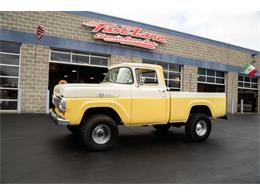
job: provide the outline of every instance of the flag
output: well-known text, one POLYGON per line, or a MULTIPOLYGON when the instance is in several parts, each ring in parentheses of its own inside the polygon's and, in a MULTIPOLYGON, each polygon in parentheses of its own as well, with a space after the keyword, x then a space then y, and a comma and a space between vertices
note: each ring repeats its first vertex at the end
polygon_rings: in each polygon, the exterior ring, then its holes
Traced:
POLYGON ((242 69, 242 71, 243 73, 249 75, 247 76, 252 77, 256 74, 257 70, 254 66, 250 64, 246 64, 242 69))
POLYGON ((41 24, 37 26, 36 33, 36 37, 37 39, 41 39, 44 35, 44 34, 46 31, 43 25, 41 25, 41 24))

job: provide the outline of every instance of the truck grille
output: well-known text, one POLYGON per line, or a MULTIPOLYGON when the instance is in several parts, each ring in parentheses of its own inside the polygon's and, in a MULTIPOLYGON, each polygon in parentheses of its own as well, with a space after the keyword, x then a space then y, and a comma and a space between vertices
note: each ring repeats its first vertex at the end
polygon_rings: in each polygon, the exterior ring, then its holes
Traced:
POLYGON ((53 95, 52 102, 53 103, 55 107, 59 107, 59 105, 61 101, 61 97, 53 95))

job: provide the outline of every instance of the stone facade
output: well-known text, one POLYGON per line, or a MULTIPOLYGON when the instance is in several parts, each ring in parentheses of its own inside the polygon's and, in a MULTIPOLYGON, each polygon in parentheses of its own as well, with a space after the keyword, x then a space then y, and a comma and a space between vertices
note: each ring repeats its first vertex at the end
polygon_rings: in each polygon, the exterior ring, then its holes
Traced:
POLYGON ((20 77, 21 101, 21 112, 37 113, 38 112, 45 112, 46 98, 46 94, 48 87, 49 63, 49 47, 42 46, 38 45, 38 46, 30 44, 22 44, 21 49, 20 77), (36 56, 35 54, 36 51, 36 56))
POLYGON ((197 76, 198 68, 194 66, 186 65, 185 64, 182 68, 182 91, 198 92, 197 91, 197 76))
POLYGON ((131 57, 122 56, 112 55, 110 59, 110 64, 117 64, 125 62, 138 63, 142 62, 142 59, 141 58, 131 57))
POLYGON ((232 109, 232 101, 234 102, 233 105, 233 111, 234 113, 237 112, 238 96, 238 73, 233 72, 229 72, 225 75, 226 85, 226 90, 225 88, 227 99, 227 112, 230 113, 231 113, 232 109))
MULTIPOLYGON (((46 27, 48 36, 53 36, 77 40, 94 42, 93 35, 88 29, 82 25, 82 21, 98 21, 98 20, 91 18, 82 17, 63 12, 0 12, 0 18, 1 28, 6 29, 18 31, 34 33, 37 24, 42 24, 46 27)), ((251 54, 244 52, 219 46, 178 36, 177 36, 155 32, 152 33, 160 34, 166 37, 167 44, 162 44, 154 50, 156 52, 174 55, 181 56, 202 60, 238 66, 242 66, 246 63, 251 62, 251 54)), ((260 70, 260 56, 257 56, 255 66, 260 70)), ((152 31, 146 30, 148 32, 152 31)))

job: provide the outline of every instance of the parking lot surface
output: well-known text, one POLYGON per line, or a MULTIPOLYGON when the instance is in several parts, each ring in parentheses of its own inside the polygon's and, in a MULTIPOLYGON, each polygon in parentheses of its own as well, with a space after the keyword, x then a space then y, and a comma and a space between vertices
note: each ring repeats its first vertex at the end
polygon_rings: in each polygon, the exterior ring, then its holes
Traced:
POLYGON ((0 114, 1 130, 1 183, 256 183, 259 183, 259 127, 260 115, 231 115, 227 121, 220 119, 213 121, 213 129, 210 137, 205 143, 191 143, 185 139, 184 128, 172 128, 167 134, 159 133, 151 127, 134 127, 128 128, 120 127, 120 137, 118 147, 112 151, 98 152, 87 152, 77 138, 64 127, 57 126, 44 114, 0 114))

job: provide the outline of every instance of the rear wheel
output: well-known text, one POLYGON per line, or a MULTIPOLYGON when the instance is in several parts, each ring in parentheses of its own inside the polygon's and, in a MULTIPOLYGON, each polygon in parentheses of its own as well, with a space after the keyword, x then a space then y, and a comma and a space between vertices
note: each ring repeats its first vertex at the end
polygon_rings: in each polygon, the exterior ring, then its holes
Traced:
POLYGON ((80 132, 80 136, 83 144, 88 150, 95 151, 99 151, 111 149, 117 144, 118 134, 118 129, 117 125, 113 119, 108 116, 104 115, 95 115, 86 120, 86 122, 84 123, 80 132))
POLYGON ((170 129, 171 125, 169 124, 164 124, 162 125, 153 125, 154 128, 159 131, 164 132, 168 131, 170 129))
POLYGON ((196 113, 192 115, 191 115, 188 121, 185 126, 185 131, 186 135, 191 141, 198 142, 202 142, 206 140, 209 136, 211 132, 211 128, 212 128, 210 117, 205 114, 201 113, 196 113))

